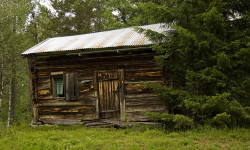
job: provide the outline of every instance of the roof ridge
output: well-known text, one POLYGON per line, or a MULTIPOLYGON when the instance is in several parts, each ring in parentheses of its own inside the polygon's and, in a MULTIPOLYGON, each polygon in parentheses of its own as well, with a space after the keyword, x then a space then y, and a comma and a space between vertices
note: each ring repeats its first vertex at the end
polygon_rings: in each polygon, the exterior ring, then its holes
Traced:
POLYGON ((43 53, 59 51, 70 51, 82 49, 100 49, 112 47, 133 46, 140 46, 153 44, 153 42, 143 34, 139 34, 136 30, 133 30, 134 27, 140 27, 153 30, 154 31, 162 33, 166 30, 167 30, 171 29, 163 26, 165 24, 161 23, 157 23, 159 24, 154 24, 139 26, 133 26, 125 28, 118 29, 112 30, 106 30, 106 31, 90 33, 77 35, 65 36, 50 38, 49 38, 34 46, 22 53, 21 55, 25 55, 37 53, 43 53))
POLYGON ((155 24, 144 25, 138 26, 133 26, 121 28, 117 29, 107 30, 95 32, 86 33, 82 34, 74 35, 62 36, 49 38, 47 39, 61 38, 68 37, 72 37, 85 35, 90 34, 94 34, 106 32, 115 31, 119 30, 123 30, 135 27, 142 27, 154 25, 162 24, 164 23, 157 23, 155 24))

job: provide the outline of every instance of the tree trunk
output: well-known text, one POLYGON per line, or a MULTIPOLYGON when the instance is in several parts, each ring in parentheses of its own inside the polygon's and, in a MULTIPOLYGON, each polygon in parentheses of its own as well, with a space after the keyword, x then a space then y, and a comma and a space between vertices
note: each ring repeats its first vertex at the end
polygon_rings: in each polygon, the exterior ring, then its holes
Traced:
POLYGON ((16 71, 14 61, 16 60, 13 60, 12 65, 13 65, 12 68, 12 76, 10 78, 9 94, 9 102, 8 117, 8 121, 7 126, 10 126, 12 123, 13 125, 15 113, 15 108, 16 96, 15 98, 16 92, 16 71))
MULTIPOLYGON (((11 91, 12 87, 11 89, 11 84, 9 86, 9 101, 8 114, 8 119, 7 126, 9 127, 11 123, 11 107, 12 109, 11 103, 12 105, 11 100, 11 95, 12 95, 11 91)), ((11 81, 9 82, 11 83, 11 81)))
POLYGON ((8 127, 13 124, 14 120, 15 112, 15 101, 16 101, 15 97, 16 99, 15 94, 16 94, 15 89, 15 83, 16 81, 15 76, 11 78, 9 89, 9 102, 8 117, 8 121, 7 125, 8 127))
POLYGON ((3 91, 3 76, 4 66, 3 59, 3 55, 1 52, 1 65, 0 80, 0 123, 2 120, 2 105, 3 91))

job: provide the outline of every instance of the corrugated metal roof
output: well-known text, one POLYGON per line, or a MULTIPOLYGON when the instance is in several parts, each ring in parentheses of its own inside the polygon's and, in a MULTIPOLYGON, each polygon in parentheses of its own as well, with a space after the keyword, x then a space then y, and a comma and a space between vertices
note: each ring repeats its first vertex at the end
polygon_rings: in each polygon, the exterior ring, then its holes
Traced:
MULTIPOLYGON (((113 47, 130 46, 138 46, 149 45, 153 44, 149 39, 142 34, 140 34, 132 27, 128 28, 126 28, 108 31, 94 33, 79 35, 72 36, 58 37, 46 39, 46 40, 38 44, 24 52, 20 55, 25 55, 39 53, 43 53, 61 51, 70 51, 84 49, 97 49, 113 47)), ((140 27, 146 29, 148 29, 162 33, 162 32, 166 30, 167 29, 163 27, 163 24, 151 24, 153 25, 139 26, 140 27)))

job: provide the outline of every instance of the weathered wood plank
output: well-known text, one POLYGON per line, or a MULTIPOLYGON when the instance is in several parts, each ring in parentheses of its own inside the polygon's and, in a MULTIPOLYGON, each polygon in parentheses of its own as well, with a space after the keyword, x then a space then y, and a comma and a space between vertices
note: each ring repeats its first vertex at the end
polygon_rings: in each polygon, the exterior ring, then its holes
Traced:
POLYGON ((94 120, 96 118, 95 114, 76 114, 72 115, 72 114, 70 115, 40 115, 39 120, 43 121, 45 119, 57 119, 55 120, 62 119, 72 119, 87 120, 94 120))
POLYGON ((152 76, 146 76, 142 77, 125 77, 125 82, 143 82, 158 81, 162 81, 162 77, 152 76))
POLYGON ((87 113, 95 113, 95 106, 46 106, 44 107, 40 106, 39 109, 39 113, 42 114, 70 114, 87 113))
POLYGON ((63 56, 53 57, 51 56, 45 59, 36 59, 36 64, 42 64, 47 62, 50 63, 67 62, 71 63, 77 61, 83 61, 84 63, 89 62, 95 62, 97 60, 101 61, 110 60, 121 60, 136 59, 143 59, 152 58, 153 60, 154 55, 151 55, 155 53, 140 53, 142 54, 132 55, 134 54, 126 55, 120 55, 114 56, 114 54, 111 58, 108 54, 106 57, 100 56, 102 57, 84 56, 79 57, 71 56, 63 56))
MULTIPOLYGON (((131 121, 137 121, 135 122, 142 121, 151 121, 153 120, 149 117, 145 115, 144 115, 140 112, 127 112, 126 114, 126 118, 130 120, 131 121)), ((161 111, 156 110, 153 112, 164 113, 164 111, 160 110, 161 111)))
POLYGON ((57 119, 43 118, 42 120, 45 124, 60 125, 75 125, 82 124, 85 122, 80 121, 82 120, 70 119, 57 119))
POLYGON ((37 74, 38 78, 40 76, 49 76, 50 74, 50 72, 48 71, 38 71, 37 74))
MULTIPOLYGON (((92 105, 93 103, 93 102, 91 103, 84 101, 68 102, 64 101, 56 101, 56 100, 53 102, 49 102, 39 103, 38 102, 39 106, 45 107, 46 106, 50 107, 48 106, 70 106, 68 107, 73 106, 77 106, 88 105, 92 105)), ((92 99, 91 101, 93 101, 92 99)))
POLYGON ((91 91, 87 90, 89 91, 85 91, 83 90, 79 91, 79 99, 90 98, 94 98, 95 96, 95 95, 94 91, 95 93, 94 89, 89 90, 91 91))
POLYGON ((141 98, 145 98, 145 97, 149 98, 150 97, 155 98, 158 96, 154 93, 145 93, 141 94, 137 93, 135 94, 129 94, 125 95, 126 101, 128 99, 141 98))
POLYGON ((119 80, 120 88, 120 96, 119 94, 120 98, 119 96, 120 102, 120 112, 121 116, 119 117, 124 118, 125 116, 126 107, 125 100, 125 94, 124 79, 124 70, 122 69, 119 70, 119 73, 120 77, 119 75, 120 80, 119 78, 120 82, 119 80))
POLYGON ((46 82, 38 83, 37 85, 37 89, 40 90, 50 89, 51 87, 51 82, 49 81, 50 82, 46 82))
POLYGON ((53 95, 38 95, 37 100, 48 100, 53 99, 53 95))
POLYGON ((125 77, 146 77, 144 76, 151 77, 162 77, 162 71, 161 70, 155 71, 144 71, 138 70, 140 71, 126 71, 125 73, 125 77))
POLYGON ((152 105, 150 106, 130 106, 128 107, 127 105, 126 109, 126 113, 131 112, 136 112, 149 111, 153 111, 151 112, 156 111, 162 111, 160 110, 164 111, 165 109, 165 105, 152 105))
POLYGON ((45 95, 50 95, 51 94, 50 90, 38 90, 38 96, 45 95))
MULTIPOLYGON (((41 65, 37 65, 37 69, 39 70, 44 69, 48 70, 49 69, 53 69, 57 68, 61 69, 65 68, 67 69, 82 68, 86 69, 93 68, 101 68, 98 70, 107 70, 103 67, 107 68, 108 71, 110 69, 107 67, 117 66, 122 67, 120 66, 125 66, 121 68, 123 68, 126 66, 148 66, 152 65, 155 66, 155 65, 154 61, 150 60, 147 60, 147 59, 143 61, 139 59, 131 60, 127 60, 121 61, 123 60, 117 60, 117 61, 110 59, 112 60, 106 60, 102 62, 103 61, 98 60, 95 62, 82 62, 84 61, 68 63, 69 62, 61 62, 57 64, 53 63, 53 64, 50 63, 41 65), (103 65, 100 65, 101 64, 103 65)), ((41 70, 39 76, 45 75, 49 74, 49 73, 41 70)))
POLYGON ((146 89, 144 85, 145 84, 125 84, 125 92, 126 94, 141 93, 151 93, 151 90, 150 89, 146 89))
POLYGON ((162 80, 159 80, 155 81, 142 81, 138 82, 132 81, 130 82, 126 81, 128 82, 124 82, 124 84, 139 84, 152 83, 156 83, 160 85, 163 85, 163 81, 162 80))
MULTIPOLYGON (((107 65, 103 64, 103 65, 90 66, 86 65, 72 67, 68 67, 66 66, 63 68, 57 68, 53 67, 49 68, 38 68, 39 71, 61 71, 63 70, 64 72, 69 71, 75 71, 84 70, 90 68, 96 68, 94 69, 99 70, 106 69, 104 70, 112 69, 112 70, 121 68, 126 69, 143 69, 154 68, 155 66, 155 64, 144 64, 138 65, 140 64, 128 65, 121 65, 123 64, 119 65, 111 65, 113 64, 107 65)), ((38 77, 41 78, 43 77, 38 77)))
POLYGON ((46 78, 38 78, 38 79, 37 83, 40 84, 46 83, 50 82, 50 78, 48 77, 46 78))
POLYGON ((134 99, 136 100, 126 100, 126 107, 135 106, 149 106, 160 105, 164 105, 164 103, 159 101, 160 100, 155 99, 157 100, 138 100, 134 99))

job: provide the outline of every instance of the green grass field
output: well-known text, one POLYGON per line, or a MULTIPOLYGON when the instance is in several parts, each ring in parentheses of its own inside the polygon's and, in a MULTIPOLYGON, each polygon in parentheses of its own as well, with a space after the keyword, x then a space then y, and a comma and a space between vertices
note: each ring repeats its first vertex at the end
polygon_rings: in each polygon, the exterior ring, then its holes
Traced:
POLYGON ((119 149, 129 149, 134 150, 139 149, 158 149, 156 150, 165 149, 207 149, 211 150, 224 149, 233 149, 238 150, 243 149, 250 150, 250 129, 239 128, 235 129, 218 129, 207 127, 186 131, 170 132, 155 128, 143 127, 135 127, 131 129, 100 128, 86 128, 83 126, 51 126, 29 127, 29 125, 21 125, 19 126, 15 126, 10 129, 0 128, 0 149, 14 149, 29 150, 49 149, 53 150, 58 149, 102 149, 106 150, 119 149))

